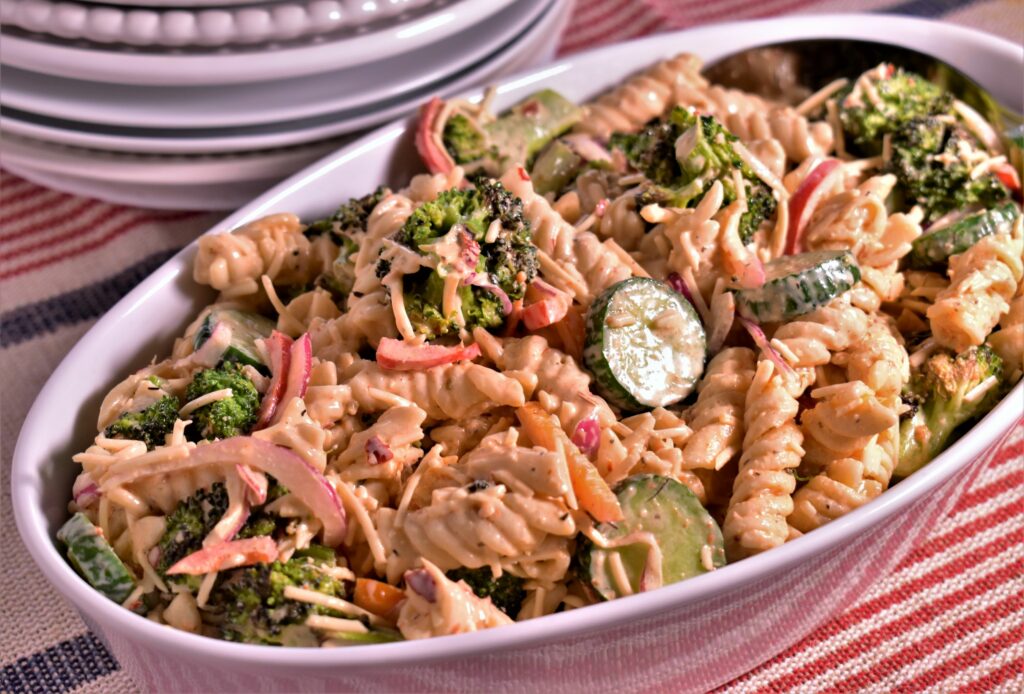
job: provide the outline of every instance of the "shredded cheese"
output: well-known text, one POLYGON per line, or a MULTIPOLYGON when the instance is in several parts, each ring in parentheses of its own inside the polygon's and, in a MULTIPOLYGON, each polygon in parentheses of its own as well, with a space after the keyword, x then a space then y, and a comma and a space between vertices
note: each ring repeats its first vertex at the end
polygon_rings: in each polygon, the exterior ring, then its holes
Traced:
POLYGON ((229 398, 233 397, 233 392, 231 388, 225 388, 202 395, 186 403, 179 411, 179 417, 185 417, 196 410, 212 403, 229 398))
POLYGON ((846 86, 850 81, 846 78, 840 78, 831 82, 809 96, 795 108, 797 113, 805 116, 814 111, 830 99, 833 95, 846 86))
POLYGON ((359 620, 344 619, 323 615, 314 615, 307 617, 305 625, 313 629, 343 633, 365 634, 369 631, 365 625, 359 620))

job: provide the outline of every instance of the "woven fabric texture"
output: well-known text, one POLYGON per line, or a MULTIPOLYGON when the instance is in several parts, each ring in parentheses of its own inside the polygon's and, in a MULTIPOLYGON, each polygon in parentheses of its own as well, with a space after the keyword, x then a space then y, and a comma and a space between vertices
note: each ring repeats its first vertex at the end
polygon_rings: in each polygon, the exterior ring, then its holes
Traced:
MULTIPOLYGON (((0 566, 0 692, 134 692, 139 691, 77 615, 44 581, 15 534, 10 509, 10 463, 20 425, 45 378, 92 323, 139 281, 218 218, 208 213, 158 212, 113 205, 51 191, 0 171, 0 373, 3 379, 0 407, 0 523, 5 561, 0 566)), ((752 692, 1024 691, 1024 423, 1020 423, 1000 452, 980 471, 958 505, 898 567, 844 613, 770 661, 719 690, 730 694, 752 692)), ((721 21, 794 13, 873 11, 933 17, 998 34, 1021 43, 1024 38, 1024 1, 956 2, 952 0, 827 0, 819 3, 802 0, 580 0, 561 43, 562 54, 656 32, 721 21)), ((686 683, 666 682, 663 691, 681 691, 686 683)))

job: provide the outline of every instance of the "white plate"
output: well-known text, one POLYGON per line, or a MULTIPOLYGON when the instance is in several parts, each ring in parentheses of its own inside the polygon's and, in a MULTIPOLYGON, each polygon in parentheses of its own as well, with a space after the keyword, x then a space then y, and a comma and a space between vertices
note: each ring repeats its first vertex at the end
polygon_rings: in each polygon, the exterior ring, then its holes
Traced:
MULTIPOLYGON (((19 437, 11 472, 13 509, 22 541, 56 591, 74 605, 108 644, 126 672, 148 690, 171 691, 427 691, 635 691, 644 687, 706 692, 761 663, 847 607, 930 530, 930 524, 958 493, 965 470, 1017 423, 1024 409, 1024 385, 1020 385, 960 440, 923 469, 857 510, 781 547, 658 590, 480 632, 387 644, 335 649, 289 649, 224 642, 160 626, 110 601, 75 574, 54 542, 54 532, 67 517, 67 500, 75 472, 66 461, 96 435, 92 417, 101 395, 127 371, 169 347, 167 335, 178 334, 212 294, 190 281, 195 244, 170 260, 120 302, 86 334, 54 372, 34 403, 19 437)), ((583 100, 655 60, 687 48, 712 60, 724 53, 781 39, 843 37, 892 42, 935 52, 981 82, 1002 102, 1016 105, 1024 63, 1018 46, 977 32, 908 18, 819 15, 707 27, 618 46, 568 58, 549 68, 506 80, 501 86, 499 108, 544 85, 583 100)), ((309 220, 325 214, 348 196, 363 194, 377 183, 404 183, 415 170, 408 122, 389 125, 284 182, 213 228, 221 232, 271 212, 291 211, 309 220)))
POLYGON ((216 47, 236 45, 250 45, 275 41, 292 41, 330 33, 332 41, 355 36, 373 23, 396 18, 400 21, 415 18, 426 5, 437 5, 437 0, 393 0, 389 2, 366 2, 362 0, 301 0, 254 6, 224 7, 209 9, 194 8, 158 9, 123 8, 54 0, 0 0, 0 24, 67 40, 83 40, 106 44, 123 44, 142 47, 216 47))
MULTIPOLYGON (((410 111, 434 94, 448 95, 497 78, 501 75, 547 62, 553 57, 559 34, 569 15, 569 5, 557 0, 540 19, 509 44, 480 63, 444 81, 443 85, 431 85, 395 100, 368 110, 327 115, 317 118, 260 126, 204 131, 144 132, 138 135, 127 129, 112 128, 107 132, 76 130, 59 123, 21 120, 10 113, 0 113, 0 128, 4 133, 51 143, 119 152, 135 152, 155 154, 180 154, 234 152, 257 149, 267 149, 317 141, 366 128, 410 111)), ((89 156, 81 156, 81 167, 89 168, 89 156)), ((49 162, 37 162, 38 167, 54 165, 49 162)))
POLYGON ((223 182, 216 185, 172 185, 121 183, 114 185, 107 182, 37 170, 19 163, 5 162, 4 166, 8 171, 39 185, 77 195, 104 200, 109 202, 148 209, 224 211, 233 210, 280 181, 282 176, 276 176, 266 179, 223 182))
POLYGON ((81 129, 80 123, 153 129, 221 128, 281 122, 370 107, 438 82, 478 62, 508 43, 538 19, 551 0, 522 0, 479 23, 458 42, 458 51, 448 42, 441 42, 367 66, 358 66, 328 73, 254 84, 188 87, 155 87, 114 85, 43 75, 15 68, 4 69, 0 106, 26 112, 22 119, 37 115, 66 120, 65 129, 81 129))
POLYGON ((411 21, 377 28, 357 36, 334 41, 328 38, 296 45, 273 45, 259 49, 235 47, 216 50, 180 49, 173 51, 145 52, 128 47, 118 50, 113 47, 96 45, 74 46, 58 40, 4 31, 2 36, 3 64, 41 73, 86 80, 147 86, 161 85, 176 86, 221 85, 268 81, 321 73, 389 58, 454 36, 499 11, 514 0, 435 0, 439 6, 411 21))

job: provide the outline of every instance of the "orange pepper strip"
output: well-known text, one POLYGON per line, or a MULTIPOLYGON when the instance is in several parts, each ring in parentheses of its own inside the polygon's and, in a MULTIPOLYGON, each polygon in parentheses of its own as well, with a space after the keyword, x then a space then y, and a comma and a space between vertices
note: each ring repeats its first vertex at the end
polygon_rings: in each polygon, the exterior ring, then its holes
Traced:
POLYGON ((537 403, 530 401, 516 411, 523 430, 534 444, 552 451, 556 451, 559 441, 566 454, 570 478, 579 506, 599 522, 615 522, 623 520, 623 513, 616 497, 595 466, 575 445, 551 416, 537 403))
POLYGON ((404 591, 389 584, 371 579, 357 578, 354 594, 354 604, 372 613, 385 618, 391 619, 397 606, 405 597, 404 591))

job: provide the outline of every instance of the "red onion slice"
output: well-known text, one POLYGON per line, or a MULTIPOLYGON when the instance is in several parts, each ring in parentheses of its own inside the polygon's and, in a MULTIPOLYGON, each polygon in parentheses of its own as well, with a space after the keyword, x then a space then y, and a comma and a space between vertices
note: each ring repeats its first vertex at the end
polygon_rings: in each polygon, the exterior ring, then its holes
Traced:
POLYGON ((600 443, 600 427, 595 417, 588 417, 581 420, 577 425, 571 439, 580 451, 591 458, 596 454, 600 443))
POLYGON ((475 343, 467 346, 461 345, 451 347, 438 345, 422 344, 417 345, 393 338, 382 338, 376 351, 376 361, 381 368, 402 371, 423 370, 460 361, 476 359, 481 354, 480 347, 475 343))
POLYGON ((297 339, 290 345, 285 389, 279 401, 275 412, 271 419, 271 423, 278 421, 288 403, 294 398, 304 396, 308 387, 312 369, 312 348, 310 335, 306 333, 297 339))
POLYGON ((789 202, 789 227, 784 254, 790 255, 801 251, 801 237, 805 228, 822 197, 830 188, 835 179, 842 171, 839 160, 830 158, 821 162, 806 176, 789 202))
POLYGON ((434 137, 435 123, 443 107, 444 103, 439 97, 435 97, 421 106, 415 136, 415 146, 423 162, 431 173, 446 173, 452 170, 455 164, 450 155, 437 145, 434 137))
POLYGON ((251 469, 246 465, 242 464, 235 465, 236 472, 243 483, 247 486, 249 495, 249 500, 252 505, 261 505, 266 502, 269 487, 269 483, 265 474, 251 469))
POLYGON ((379 436, 375 435, 367 440, 364 447, 368 458, 368 462, 372 465, 378 465, 389 461, 393 459, 394 455, 390 447, 379 436))
POLYGON ((765 356, 771 360, 779 369, 783 373, 790 374, 795 373, 793 369, 771 345, 766 335, 761 327, 757 324, 741 316, 737 316, 738 319, 751 336, 755 343, 765 356))
POLYGON ((263 398, 258 419, 254 429, 259 430, 271 423, 285 390, 290 362, 290 350, 292 343, 291 338, 275 330, 264 342, 269 356, 271 375, 271 381, 263 398))
POLYGON ((422 597, 429 603, 435 603, 437 598, 437 587, 434 577, 425 569, 418 569, 414 570, 406 571, 404 575, 405 581, 409 588, 422 597))
POLYGON ((700 312, 694 300, 694 293, 683 278, 677 272, 671 272, 667 278, 667 282, 672 289, 683 295, 700 316, 700 312))

